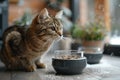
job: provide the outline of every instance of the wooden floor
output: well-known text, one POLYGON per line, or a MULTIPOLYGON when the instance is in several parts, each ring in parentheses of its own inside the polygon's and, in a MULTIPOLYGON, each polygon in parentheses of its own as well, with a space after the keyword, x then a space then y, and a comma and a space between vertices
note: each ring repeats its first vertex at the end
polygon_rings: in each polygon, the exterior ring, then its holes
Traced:
POLYGON ((0 80, 120 80, 120 57, 112 57, 104 55, 103 59, 102 57, 101 63, 92 65, 87 65, 86 69, 84 70, 82 74, 76 75, 56 75, 56 74, 51 64, 51 59, 52 61, 51 57, 45 56, 44 55, 43 63, 44 61, 47 65, 47 68, 45 69, 39 69, 35 72, 31 72, 15 71, 5 71, 4 65, 0 62, 0 80))

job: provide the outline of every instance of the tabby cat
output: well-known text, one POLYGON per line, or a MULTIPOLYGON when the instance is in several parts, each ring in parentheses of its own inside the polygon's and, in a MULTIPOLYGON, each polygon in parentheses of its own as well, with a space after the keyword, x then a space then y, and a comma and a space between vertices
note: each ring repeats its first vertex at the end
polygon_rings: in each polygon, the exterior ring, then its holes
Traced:
POLYGON ((28 28, 26 31, 26 29, 15 26, 13 27, 9 27, 8 30, 7 28, 3 34, 3 42, 0 54, 0 58, 3 63, 5 64, 6 68, 12 70, 19 69, 23 69, 27 71, 34 71, 38 68, 45 68, 45 66, 44 64, 40 62, 40 59, 43 54, 47 52, 54 40, 55 40, 61 37, 62 35, 62 27, 63 27, 60 20, 62 15, 62 11, 58 12, 55 16, 55 17, 49 15, 47 9, 45 8, 34 18, 31 24, 28 28))

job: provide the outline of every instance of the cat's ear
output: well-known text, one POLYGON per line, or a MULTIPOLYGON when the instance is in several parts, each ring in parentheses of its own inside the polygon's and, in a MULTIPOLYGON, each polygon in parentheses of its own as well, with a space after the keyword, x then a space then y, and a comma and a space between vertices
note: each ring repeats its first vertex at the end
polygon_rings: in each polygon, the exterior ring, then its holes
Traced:
POLYGON ((45 8, 42 10, 41 11, 38 15, 38 20, 43 19, 49 18, 49 16, 48 12, 46 8, 45 8))
POLYGON ((55 16, 55 18, 61 19, 63 14, 63 10, 59 11, 55 16))

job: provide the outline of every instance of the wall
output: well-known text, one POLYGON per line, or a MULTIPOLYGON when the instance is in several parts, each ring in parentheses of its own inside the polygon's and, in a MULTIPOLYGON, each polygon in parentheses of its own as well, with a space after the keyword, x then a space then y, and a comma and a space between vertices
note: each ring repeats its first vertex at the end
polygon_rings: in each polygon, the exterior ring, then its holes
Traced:
POLYGON ((45 7, 45 4, 43 0, 24 0, 23 4, 22 5, 19 1, 15 3, 11 2, 9 2, 9 25, 10 25, 17 19, 21 17, 27 8, 31 9, 34 15, 36 13, 44 7, 45 7))

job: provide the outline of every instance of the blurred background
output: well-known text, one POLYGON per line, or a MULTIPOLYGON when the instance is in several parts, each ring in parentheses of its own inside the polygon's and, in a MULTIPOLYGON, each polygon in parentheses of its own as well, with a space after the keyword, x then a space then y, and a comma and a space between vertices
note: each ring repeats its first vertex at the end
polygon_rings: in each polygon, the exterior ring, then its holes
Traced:
MULTIPOLYGON (((120 55, 119 51, 120 51, 119 46, 120 48, 120 16, 119 18, 120 10, 120 0, 0 0, 0 40, 2 39, 2 34, 4 30, 12 25, 19 25, 20 27, 25 26, 25 27, 29 26, 31 22, 35 15, 41 11, 41 9, 46 8, 47 8, 49 12, 51 15, 55 15, 57 11, 63 10, 64 12, 63 16, 62 21, 64 28, 64 35, 65 39, 58 42, 55 42, 55 44, 53 44, 53 48, 49 51, 53 52, 55 48, 56 49, 76 49, 76 50, 81 46, 85 46, 87 45, 83 42, 88 43, 85 41, 97 41, 97 43, 93 43, 91 44, 96 44, 100 42, 100 44, 96 45, 92 45, 92 47, 100 47, 105 49, 105 54, 116 55, 120 55)), ((2 43, 2 41, 0 41, 0 43, 2 43)))

